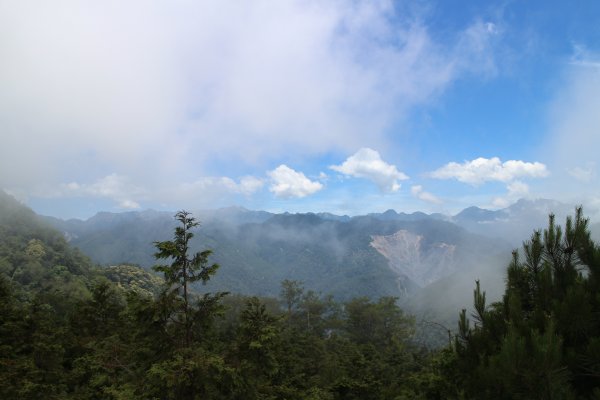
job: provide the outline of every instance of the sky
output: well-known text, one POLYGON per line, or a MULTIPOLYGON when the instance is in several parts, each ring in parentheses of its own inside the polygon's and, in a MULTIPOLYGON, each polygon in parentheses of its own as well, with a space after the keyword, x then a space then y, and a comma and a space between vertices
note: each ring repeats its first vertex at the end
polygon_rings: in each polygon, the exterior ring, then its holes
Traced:
POLYGON ((548 198, 580 205, 592 212, 600 210, 600 7, 599 1, 357 1, 236 1, 134 0, 128 1, 0 0, 0 187, 42 214, 66 218, 87 218, 99 211, 206 209, 235 205, 274 212, 329 212, 352 215, 388 210, 455 213, 471 205, 493 209, 506 207, 520 198, 548 198))

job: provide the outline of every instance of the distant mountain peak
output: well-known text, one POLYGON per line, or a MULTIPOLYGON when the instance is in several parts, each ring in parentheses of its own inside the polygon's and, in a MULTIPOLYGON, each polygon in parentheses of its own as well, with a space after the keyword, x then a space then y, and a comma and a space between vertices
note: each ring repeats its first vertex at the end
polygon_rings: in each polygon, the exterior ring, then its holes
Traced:
POLYGON ((454 216, 452 220, 459 221, 475 221, 479 222, 484 221, 492 221, 500 218, 504 216, 505 212, 501 210, 496 211, 480 208, 476 206, 472 206, 467 208, 466 208, 459 213, 454 216))
POLYGON ((337 221, 344 222, 351 220, 351 217, 347 215, 339 215, 328 212, 323 212, 315 214, 319 217, 325 220, 337 221))
POLYGON ((527 210, 527 211, 550 212, 557 209, 562 209, 569 206, 556 200, 540 198, 536 199, 531 199, 521 198, 513 204, 506 208, 506 210, 515 211, 527 210))

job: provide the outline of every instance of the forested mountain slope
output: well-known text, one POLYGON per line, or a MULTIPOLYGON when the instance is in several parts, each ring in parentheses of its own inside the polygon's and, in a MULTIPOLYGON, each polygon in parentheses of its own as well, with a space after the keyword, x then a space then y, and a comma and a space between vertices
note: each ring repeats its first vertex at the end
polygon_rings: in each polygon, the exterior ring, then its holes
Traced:
POLYGON ((10 284, 16 285, 26 296, 43 295, 47 301, 68 303, 71 298, 85 297, 90 295, 89 289, 97 279, 106 278, 113 281, 119 281, 126 285, 139 287, 140 290, 154 291, 162 283, 155 275, 137 267, 122 265, 109 269, 96 267, 91 260, 78 249, 68 243, 63 233, 57 230, 44 218, 37 215, 31 210, 0 190, 0 272, 10 284))
POLYGON ((86 284, 92 273, 92 265, 90 260, 79 251, 69 246, 61 233, 53 228, 39 217, 32 211, 19 203, 14 199, 0 190, 0 274, 4 275, 9 281, 35 292, 44 291, 58 299, 62 296, 69 296, 87 291, 86 284))

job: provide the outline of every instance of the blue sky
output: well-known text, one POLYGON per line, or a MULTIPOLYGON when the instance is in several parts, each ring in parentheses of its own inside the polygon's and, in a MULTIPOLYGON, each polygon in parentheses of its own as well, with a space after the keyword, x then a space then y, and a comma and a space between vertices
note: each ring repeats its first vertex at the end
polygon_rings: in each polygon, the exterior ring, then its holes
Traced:
POLYGON ((0 186, 43 214, 86 218, 101 210, 120 211, 151 208, 168 210, 213 208, 234 205, 273 211, 326 211, 353 215, 387 210, 454 213, 470 205, 501 209, 520 198, 544 197, 584 205, 592 214, 600 209, 599 161, 600 127, 600 2, 516 1, 255 1, 251 2, 215 1, 45 2, 0 0, 0 186))

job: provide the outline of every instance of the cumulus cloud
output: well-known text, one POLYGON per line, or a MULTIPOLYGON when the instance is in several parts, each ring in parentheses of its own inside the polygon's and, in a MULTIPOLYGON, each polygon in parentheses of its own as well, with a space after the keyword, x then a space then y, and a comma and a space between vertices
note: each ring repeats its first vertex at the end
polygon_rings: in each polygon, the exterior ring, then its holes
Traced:
POLYGON ((368 148, 362 148, 353 155, 349 157, 340 165, 332 165, 330 168, 347 176, 369 179, 375 183, 382 191, 391 192, 397 192, 400 188, 399 180, 405 180, 409 177, 398 170, 395 165, 389 164, 382 160, 380 154, 375 150, 368 148))
POLYGON ((411 194, 417 198, 426 202, 432 203, 435 204, 442 204, 442 201, 437 197, 431 193, 426 191, 424 191, 423 187, 420 185, 415 185, 411 187, 411 194))
POLYGON ((296 171, 283 164, 273 170, 268 172, 268 174, 272 181, 272 183, 269 189, 276 196, 280 198, 302 198, 313 194, 324 188, 321 183, 309 179, 302 173, 296 171))
POLYGON ((388 1, 338 1, 330 2, 261 0, 250 2, 211 0, 196 2, 171 2, 146 0, 87 2, 63 0, 58 3, 23 0, 0 4, 0 129, 3 141, 0 151, 0 186, 29 189, 43 182, 57 183, 117 170, 145 186, 158 182, 167 184, 191 169, 206 175, 228 175, 227 171, 210 170, 211 162, 226 155, 241 164, 261 169, 282 152, 295 156, 331 151, 348 151, 365 145, 367 130, 370 143, 386 142, 385 130, 414 107, 429 102, 464 74, 493 69, 493 42, 498 34, 487 22, 477 22, 451 34, 442 44, 433 39, 425 16, 397 9, 402 4, 388 1))
POLYGON ((548 171, 546 165, 539 162, 526 162, 518 160, 509 160, 503 163, 497 156, 489 159, 480 157, 471 161, 466 161, 461 164, 454 162, 449 163, 430 174, 431 177, 439 179, 455 179, 461 182, 475 185, 479 185, 489 181, 510 182, 518 178, 540 178, 548 176, 548 171))

